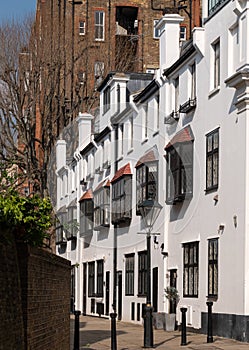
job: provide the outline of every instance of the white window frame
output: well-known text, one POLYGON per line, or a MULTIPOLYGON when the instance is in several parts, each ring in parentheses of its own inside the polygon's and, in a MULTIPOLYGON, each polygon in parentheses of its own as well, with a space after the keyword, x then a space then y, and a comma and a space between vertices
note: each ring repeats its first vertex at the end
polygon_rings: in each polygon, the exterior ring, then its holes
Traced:
POLYGON ((180 26, 180 41, 186 41, 187 31, 187 30, 186 26, 180 26))
POLYGON ((98 10, 94 12, 94 29, 95 41, 104 41, 105 39, 105 12, 101 10, 98 10), (101 20, 101 15, 103 15, 102 19, 101 20), (102 31, 102 36, 100 35, 101 33, 102 31), (95 17, 98 16, 98 18, 95 17), (97 33, 97 37, 96 35, 97 33))
POLYGON ((160 35, 160 30, 155 28, 156 25, 159 21, 159 19, 154 19, 153 22, 153 38, 155 39, 159 39, 160 35))
POLYGON ((84 36, 86 33, 86 22, 82 20, 79 20, 79 35, 84 36))

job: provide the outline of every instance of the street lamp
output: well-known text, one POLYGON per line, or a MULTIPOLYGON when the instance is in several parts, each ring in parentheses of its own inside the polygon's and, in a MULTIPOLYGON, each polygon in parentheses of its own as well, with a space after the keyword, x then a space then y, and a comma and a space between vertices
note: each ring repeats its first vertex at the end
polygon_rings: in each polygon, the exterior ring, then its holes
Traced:
POLYGON ((147 231, 147 287, 146 304, 144 318, 144 348, 149 348, 153 347, 153 330, 152 317, 151 294, 151 231, 153 226, 155 222, 158 217, 162 207, 158 202, 152 199, 147 199, 137 206, 140 210, 144 223, 148 230, 147 231))

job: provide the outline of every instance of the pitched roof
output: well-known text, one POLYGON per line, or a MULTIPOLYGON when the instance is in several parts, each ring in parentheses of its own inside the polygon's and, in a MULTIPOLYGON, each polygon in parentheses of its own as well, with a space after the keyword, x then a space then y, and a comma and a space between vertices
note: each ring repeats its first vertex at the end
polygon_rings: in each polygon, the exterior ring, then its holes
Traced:
POLYGON ((130 175, 132 174, 130 166, 130 163, 127 163, 127 164, 118 170, 117 171, 111 181, 112 182, 114 182, 120 178, 125 175, 130 175))
POLYGON ((137 162, 135 166, 136 168, 138 167, 142 164, 144 164, 158 160, 159 158, 158 150, 156 146, 154 146, 154 147, 147 151, 137 162))
POLYGON ((190 142, 194 140, 194 136, 191 128, 189 124, 188 126, 181 130, 177 133, 174 136, 170 141, 165 147, 165 150, 173 146, 174 145, 179 143, 190 142))
POLYGON ((104 187, 110 187, 110 180, 108 179, 106 179, 100 183, 99 184, 95 189, 94 192, 98 191, 99 190, 104 187))
POLYGON ((93 194, 92 189, 88 189, 82 196, 79 200, 79 202, 90 199, 93 199, 93 194))

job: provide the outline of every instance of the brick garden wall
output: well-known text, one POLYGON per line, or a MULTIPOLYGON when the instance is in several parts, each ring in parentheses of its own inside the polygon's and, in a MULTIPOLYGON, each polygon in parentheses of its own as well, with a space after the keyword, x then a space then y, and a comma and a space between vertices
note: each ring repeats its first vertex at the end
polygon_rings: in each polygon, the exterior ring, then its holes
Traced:
MULTIPOLYGON (((14 243, 4 244, 0 243, 0 350, 13 349, 24 350, 24 333, 22 313, 21 294, 20 282, 18 270, 18 264, 16 251, 14 243)), ((2 231, 1 233, 1 242, 2 240, 2 231)))
POLYGON ((50 349, 57 350, 70 350, 70 278, 71 270, 69 261, 43 250, 29 247, 25 245, 17 245, 17 251, 14 243, 7 245, 0 245, 0 350, 12 349, 15 350, 46 350, 50 349))

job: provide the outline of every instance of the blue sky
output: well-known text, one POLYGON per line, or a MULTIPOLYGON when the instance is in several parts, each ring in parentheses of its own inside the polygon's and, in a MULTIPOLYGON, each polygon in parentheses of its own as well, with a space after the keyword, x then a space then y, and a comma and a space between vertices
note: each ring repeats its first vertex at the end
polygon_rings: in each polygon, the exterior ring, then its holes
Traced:
POLYGON ((31 12, 35 13, 36 7, 36 0, 0 0, 0 23, 4 22, 2 21, 7 21, 13 18, 20 19, 28 13, 29 15, 31 12))

